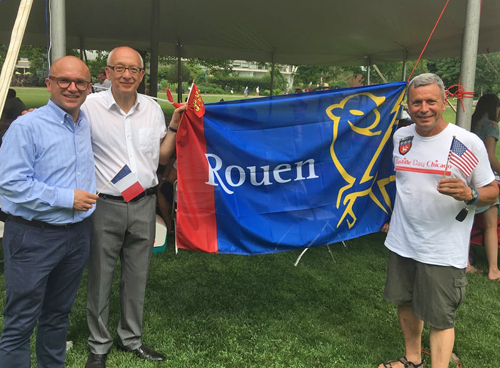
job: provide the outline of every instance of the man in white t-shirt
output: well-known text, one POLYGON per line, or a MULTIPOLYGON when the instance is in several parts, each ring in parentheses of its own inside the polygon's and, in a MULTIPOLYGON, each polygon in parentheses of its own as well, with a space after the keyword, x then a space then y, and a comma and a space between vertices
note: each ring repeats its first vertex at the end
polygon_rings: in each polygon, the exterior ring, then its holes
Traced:
POLYGON ((419 367, 423 364, 421 356, 421 336, 424 322, 430 326, 431 367, 436 368, 447 368, 454 344, 454 325, 456 310, 463 300, 467 282, 465 271, 467 263, 469 238, 474 214, 474 206, 494 203, 498 196, 498 190, 484 145, 477 136, 455 125, 447 123, 442 116, 446 106, 443 81, 436 75, 427 73, 415 77, 408 85, 408 111, 415 124, 398 129, 393 137, 394 147, 393 158, 395 166, 397 194, 390 226, 386 225, 382 231, 389 231, 385 243, 389 251, 388 272, 384 296, 386 300, 398 306, 399 321, 405 340, 406 356, 394 361, 382 363, 378 368, 390 368, 419 367), (449 155, 453 143, 453 155, 449 155), (460 220, 459 212, 465 218, 460 220))

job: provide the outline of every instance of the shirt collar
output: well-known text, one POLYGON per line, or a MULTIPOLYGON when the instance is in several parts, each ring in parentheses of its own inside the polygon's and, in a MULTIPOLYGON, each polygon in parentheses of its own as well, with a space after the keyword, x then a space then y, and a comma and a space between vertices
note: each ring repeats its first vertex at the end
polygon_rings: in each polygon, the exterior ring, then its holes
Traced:
MULTIPOLYGON (((112 87, 111 87, 105 91, 99 93, 107 93, 108 110, 109 109, 114 105, 119 109, 121 109, 114 98, 113 94, 112 93, 112 87)), ((139 109, 140 105, 141 96, 137 91, 135 92, 136 98, 135 102, 130 111, 133 111, 139 109)))
MULTIPOLYGON (((67 119, 71 120, 73 123, 73 117, 68 113, 62 109, 50 99, 49 100, 47 105, 51 112, 56 115, 57 121, 58 121, 62 123, 67 119)), ((76 124, 79 124, 81 120, 86 118, 85 113, 80 108, 79 113, 79 115, 77 119, 76 124)))

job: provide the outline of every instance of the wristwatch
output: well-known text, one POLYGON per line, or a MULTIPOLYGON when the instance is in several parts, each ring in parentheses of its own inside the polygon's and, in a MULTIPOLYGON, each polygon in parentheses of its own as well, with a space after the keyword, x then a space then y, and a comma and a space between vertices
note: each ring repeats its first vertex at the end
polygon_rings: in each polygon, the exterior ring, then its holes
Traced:
POLYGON ((477 189, 473 186, 471 186, 470 189, 471 189, 472 199, 469 201, 464 201, 466 205, 471 205, 477 202, 479 198, 477 189))

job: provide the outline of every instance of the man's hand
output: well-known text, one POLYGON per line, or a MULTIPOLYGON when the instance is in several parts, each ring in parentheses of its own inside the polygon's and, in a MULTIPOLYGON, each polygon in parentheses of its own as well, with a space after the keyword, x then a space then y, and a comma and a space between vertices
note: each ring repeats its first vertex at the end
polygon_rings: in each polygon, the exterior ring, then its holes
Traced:
POLYGON ((37 109, 35 108, 31 108, 27 110, 23 110, 21 113, 21 116, 33 111, 37 109))
POLYGON ((82 211, 87 211, 92 208, 92 205, 95 204, 98 197, 96 194, 91 193, 81 190, 78 189, 74 191, 74 202, 73 207, 75 210, 82 211))
POLYGON ((459 201, 469 201, 472 199, 472 195, 471 188, 464 183, 461 179, 455 178, 445 178, 438 181, 437 190, 442 194, 450 196, 459 201))
POLYGON ((185 102, 185 104, 175 109, 173 115, 169 124, 173 129, 178 129, 179 124, 182 114, 187 108, 187 104, 185 102))
POLYGON ((381 229, 380 231, 386 233, 389 231, 390 223, 388 222, 389 223, 385 223, 381 229))

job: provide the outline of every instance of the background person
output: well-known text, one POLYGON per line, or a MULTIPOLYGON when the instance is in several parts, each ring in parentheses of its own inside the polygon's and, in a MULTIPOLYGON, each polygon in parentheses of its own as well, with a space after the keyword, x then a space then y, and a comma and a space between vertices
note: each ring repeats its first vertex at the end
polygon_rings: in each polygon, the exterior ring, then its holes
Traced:
POLYGON ((163 219, 167 228, 167 234, 169 235, 174 233, 172 228, 173 224, 172 212, 174 203, 174 184, 177 179, 177 166, 176 159, 170 159, 169 163, 166 165, 160 175, 160 183, 158 187, 157 196, 158 206, 160 210, 161 216, 163 219))
POLYGON ((454 344, 454 329, 456 310, 463 300, 467 281, 465 271, 467 263, 469 238, 473 217, 470 213, 462 223, 454 219, 465 206, 492 204, 497 199, 498 190, 484 145, 476 135, 444 120, 442 115, 446 107, 443 81, 435 74, 426 73, 415 77, 408 85, 408 110, 414 124, 397 130, 393 138, 394 146, 393 157, 396 173, 396 200, 385 244, 389 251, 388 269, 384 295, 386 300, 398 306, 398 315, 405 342, 406 357, 383 363, 378 368, 410 368, 422 366, 421 351, 421 338, 424 322, 430 325, 431 368, 447 368, 454 344), (479 161, 470 173, 463 171, 454 163, 447 167, 450 145, 455 136, 479 161), (418 162, 433 162, 440 169, 420 168, 418 162), (451 174, 443 178, 444 169, 451 170, 451 174))
POLYGON ((2 115, 2 118, 13 120, 20 116, 23 111, 27 110, 26 106, 21 99, 17 97, 16 90, 9 88, 5 103, 4 108, 2 115))
POLYGON ((11 124, 17 117, 21 116, 21 113, 27 109, 26 105, 16 96, 16 91, 13 89, 9 89, 4 106, 4 109, 1 116, 0 121, 0 146, 1 144, 1 140, 3 136, 11 124))
POLYGON ((94 90, 96 93, 101 92, 110 88, 111 86, 111 81, 107 78, 106 73, 103 71, 98 74, 97 78, 98 82, 93 85, 94 90))
POLYGON ((125 202, 119 190, 111 184, 104 189, 97 200, 97 209, 91 219, 92 236, 88 270, 87 318, 90 335, 88 342, 90 351, 86 368, 103 368, 106 364, 106 359, 113 343, 113 337, 108 327, 109 311, 109 299, 114 271, 119 257, 121 266, 120 309, 121 313, 117 331, 119 349, 133 353, 143 359, 154 361, 165 360, 164 356, 143 344, 142 339, 145 290, 154 242, 156 218, 156 186, 158 182, 156 172, 159 162, 163 164, 167 162, 175 148, 175 138, 180 114, 187 106, 176 108, 170 122, 168 134, 163 113, 159 105, 149 97, 136 92, 144 76, 144 63, 139 53, 128 47, 117 47, 108 56, 106 71, 112 85, 111 89, 90 96, 82 108, 87 115, 91 126, 93 151, 95 159, 97 188, 102 188, 126 163, 146 191, 129 202, 125 202))
MULTIPOLYGON (((500 120, 500 100, 496 94, 486 94, 479 99, 472 117, 471 130, 481 138, 485 145, 487 151, 490 164, 494 172, 500 175, 500 163, 496 156, 495 151, 499 135, 498 121, 500 120)), ((476 214, 482 213, 484 222, 484 244, 489 267, 488 276, 490 280, 500 280, 500 271, 498 267, 498 199, 495 204, 491 206, 486 206, 476 207, 476 214)), ((469 264, 468 267, 473 272, 475 268, 469 264)))
POLYGON ((96 197, 94 162, 90 137, 90 129, 84 113, 79 110, 90 90, 90 72, 86 65, 76 57, 67 56, 54 61, 45 81, 51 96, 47 105, 16 119, 6 134, 0 152, 0 197, 3 211, 9 215, 5 226, 3 242, 5 269, 6 300, 2 335, 0 339, 0 368, 30 368, 30 337, 37 322, 36 351, 38 367, 64 367, 68 318, 89 253, 90 231, 90 222, 88 218, 95 209, 96 197))

